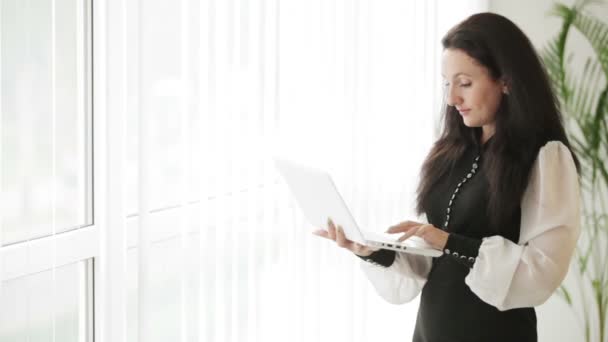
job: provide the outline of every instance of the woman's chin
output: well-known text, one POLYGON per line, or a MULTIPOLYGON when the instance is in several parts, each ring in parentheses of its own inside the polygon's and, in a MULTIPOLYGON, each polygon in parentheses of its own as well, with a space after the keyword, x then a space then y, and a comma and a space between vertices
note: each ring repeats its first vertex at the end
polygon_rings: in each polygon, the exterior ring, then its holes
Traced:
POLYGON ((479 127, 479 125, 477 125, 473 123, 472 123, 465 119, 464 121, 463 119, 463 123, 468 127, 471 128, 479 127))
POLYGON ((472 120, 472 119, 467 117, 463 117, 463 122, 465 125, 466 126, 472 128, 480 127, 483 126, 476 121, 477 120, 472 120))

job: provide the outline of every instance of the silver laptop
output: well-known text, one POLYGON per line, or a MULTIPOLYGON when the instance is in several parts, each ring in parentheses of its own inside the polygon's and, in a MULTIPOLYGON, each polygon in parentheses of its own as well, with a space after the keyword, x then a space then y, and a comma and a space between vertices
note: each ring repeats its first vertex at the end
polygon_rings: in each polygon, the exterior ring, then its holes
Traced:
POLYGON ((328 173, 322 170, 307 166, 279 157, 273 157, 274 161, 277 168, 282 175, 309 223, 318 228, 327 228, 327 221, 330 217, 334 223, 342 227, 346 236, 350 240, 367 246, 435 257, 442 255, 441 251, 433 248, 422 239, 415 236, 401 242, 396 241, 401 234, 375 233, 362 230, 355 221, 333 181, 328 173))

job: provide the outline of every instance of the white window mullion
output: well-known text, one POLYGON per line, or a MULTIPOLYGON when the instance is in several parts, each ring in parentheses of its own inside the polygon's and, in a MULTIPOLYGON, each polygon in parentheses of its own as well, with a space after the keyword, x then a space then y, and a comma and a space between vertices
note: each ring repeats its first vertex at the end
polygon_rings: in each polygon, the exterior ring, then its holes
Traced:
MULTIPOLYGON (((2 128, 1 128, 4 121, 3 110, 3 72, 3 58, 2 60, 3 53, 2 44, 3 46, 1 27, 0 30, 0 194, 5 194, 4 183, 4 168, 5 166, 3 162, 4 150, 4 133, 2 128)), ((4 200, 0 200, 0 205, 0 298, 2 298, 4 269, 4 259, 1 251, 4 244, 4 238, 3 238, 5 226, 4 225, 4 213, 5 211, 4 200)), ((3 17, 3 6, 0 6, 0 23, 2 22, 1 18, 3 17)))
POLYGON ((147 342, 152 340, 151 311, 152 305, 151 260, 152 256, 151 245, 152 238, 151 225, 152 221, 151 214, 151 190, 153 185, 150 172, 151 168, 151 121, 148 113, 154 112, 151 105, 152 91, 150 81, 145 73, 144 60, 151 57, 143 53, 147 47, 143 45, 146 20, 144 16, 146 0, 138 0, 138 19, 138 57, 137 61, 138 67, 138 87, 139 97, 138 102, 139 106, 138 111, 138 216, 137 262, 138 268, 138 341, 147 342))
MULTIPOLYGON (((350 205, 356 204, 358 199, 357 195, 356 172, 355 162, 359 151, 357 144, 359 137, 356 133, 357 124, 360 117, 359 105, 359 100, 357 96, 359 56, 358 53, 358 33, 357 31, 359 23, 358 16, 358 0, 344 2, 344 24, 345 46, 344 45, 345 80, 344 84, 345 104, 344 121, 349 123, 351 128, 346 138, 351 142, 350 150, 346 153, 349 155, 348 162, 342 165, 345 167, 344 178, 349 186, 344 186, 345 192, 350 199, 350 205)), ((344 268, 346 281, 344 295, 343 299, 346 303, 346 310, 349 314, 345 318, 345 327, 355 327, 355 310, 359 302, 360 298, 356 297, 354 291, 354 270, 352 257, 351 253, 341 254, 346 258, 344 268)), ((349 341, 356 341, 355 333, 357 329, 346 329, 348 333, 346 339, 349 341)))
MULTIPOLYGON (((336 30, 334 17, 336 5, 335 1, 325 1, 321 0, 321 15, 320 28, 322 40, 320 50, 323 71, 321 75, 322 79, 321 85, 323 91, 320 94, 320 99, 327 107, 328 112, 333 112, 334 87, 332 87, 334 83, 335 61, 335 40, 336 30)), ((316 320, 313 322, 317 325, 316 330, 316 341, 330 340, 326 332, 329 325, 327 319, 327 310, 322 310, 323 303, 327 297, 327 290, 321 291, 326 288, 326 283, 323 276, 323 272, 327 267, 327 262, 330 258, 329 250, 333 247, 328 243, 326 244, 317 240, 316 242, 318 250, 315 254, 313 264, 317 271, 315 275, 315 292, 319 294, 315 300, 316 308, 315 312, 316 320)))
MULTIPOLYGON (((87 103, 89 88, 86 81, 87 75, 90 71, 87 64, 89 53, 88 45, 89 41, 89 26, 88 13, 90 9, 87 1, 77 1, 75 5, 75 24, 81 28, 76 30, 76 96, 75 103, 77 110, 77 123, 75 127, 80 128, 76 133, 78 137, 78 141, 84 141, 85 143, 77 146, 78 155, 83 155, 87 156, 86 164, 79 167, 79 173, 86 175, 90 171, 88 160, 88 153, 90 144, 86 138, 91 136, 88 131, 89 116, 86 114, 90 113, 88 109, 87 103)), ((90 189, 88 181, 91 177, 86 176, 79 179, 79 189, 87 189, 84 191, 78 191, 77 203, 87 203, 87 198, 90 193, 90 189)), ((81 216, 80 215, 77 222, 90 222, 90 216, 89 205, 87 205, 81 216)))
POLYGON ((228 315, 230 302, 226 300, 229 296, 230 289, 226 290, 228 284, 226 280, 227 276, 231 270, 224 266, 229 263, 230 251, 226 249, 225 243, 229 228, 226 224, 229 213, 227 207, 227 192, 229 185, 227 162, 229 158, 230 146, 226 136, 227 128, 226 117, 229 109, 228 105, 230 101, 228 90, 228 84, 230 75, 228 67, 229 59, 228 47, 231 42, 229 38, 230 23, 226 2, 216 0, 214 16, 218 19, 214 28, 215 57, 217 74, 215 81, 216 91, 216 110, 213 114, 214 138, 212 146, 216 167, 213 171, 215 204, 213 227, 216 241, 215 294, 215 302, 214 306, 216 314, 215 327, 213 337, 215 341, 227 341, 227 331, 229 327, 228 315))
POLYGON ((125 1, 111 1, 106 3, 106 10, 105 24, 107 43, 105 52, 106 68, 106 109, 106 130, 102 134, 107 153, 104 173, 107 177, 102 184, 98 183, 98 187, 105 187, 105 214, 103 234, 104 247, 103 252, 103 257, 100 264, 104 269, 106 280, 105 332, 108 340, 121 342, 127 339, 127 238, 125 185, 126 167, 125 143, 127 108, 127 10, 125 1))
MULTIPOLYGON (((260 55, 262 96, 262 135, 266 141, 270 141, 276 132, 275 127, 273 110, 275 102, 275 90, 272 86, 275 79, 272 72, 274 69, 271 63, 276 55, 272 48, 276 40, 272 30, 275 23, 272 13, 273 7, 272 0, 261 0, 261 37, 260 41, 261 47, 260 55)), ((276 202, 274 182, 275 178, 274 166, 269 158, 265 158, 263 162, 262 173, 263 188, 261 189, 262 205, 262 215, 260 231, 261 239, 260 243, 262 254, 260 258, 260 263, 263 267, 260 271, 258 280, 260 285, 256 290, 256 296, 260 302, 264 302, 267 289, 268 270, 273 250, 272 229, 274 222, 274 206, 276 202)), ((266 326, 262 324, 265 320, 268 305, 260 305, 255 307, 255 312, 258 319, 258 327, 256 331, 256 341, 269 341, 266 326)))
MULTIPOLYGON (((354 183, 357 185, 359 197, 355 201, 358 205, 359 216, 365 229, 370 229, 369 220, 369 196, 370 192, 369 175, 369 165, 373 165, 369 161, 369 128, 371 124, 370 116, 371 78, 371 41, 372 29, 370 17, 370 0, 358 0, 358 23, 356 29, 358 34, 357 38, 358 48, 355 52, 359 57, 360 62, 357 66, 358 78, 355 96, 361 99, 358 103, 358 130, 354 135, 360 139, 356 157, 358 163, 354 168, 359 171, 354 183)), ((353 281, 355 297, 359 299, 355 308, 356 315, 354 320, 356 329, 353 334, 361 341, 369 341, 366 326, 368 309, 367 302, 366 284, 363 276, 359 271, 359 261, 353 264, 356 273, 353 281)))
POLYGON ((98 226, 91 226, 47 237, 7 246, 0 248, 0 259, 2 263, 3 272, 1 281, 5 281, 49 270, 54 267, 59 267, 98 256, 98 246, 96 241, 98 234, 98 226))
POLYGON ((228 139, 225 145, 229 151, 228 162, 229 188, 230 194, 228 200, 228 222, 225 228, 227 233, 227 248, 230 255, 231 268, 228 278, 230 292, 227 299, 229 311, 228 319, 230 323, 227 327, 227 341, 238 342, 239 330, 239 274, 238 270, 241 244, 241 238, 240 234, 242 227, 239 227, 241 219, 241 207, 239 201, 241 194, 240 182, 241 178, 240 166, 242 162, 240 158, 241 154, 241 131, 244 123, 240 122, 241 106, 244 100, 243 83, 244 79, 243 75, 247 70, 241 63, 241 26, 242 22, 239 14, 242 0, 228 0, 230 33, 228 40, 229 72, 229 91, 230 97, 228 113, 228 124, 223 132, 228 139))
MULTIPOLYGON (((108 20, 106 4, 98 1, 93 1, 92 6, 94 22, 93 39, 95 62, 91 67, 95 76, 95 84, 92 95, 94 104, 93 125, 93 153, 95 157, 95 162, 93 168, 95 190, 93 194, 94 209, 93 220, 96 226, 107 226, 108 215, 107 190, 102 179, 108 179, 107 169, 104 165, 108 164, 108 148, 105 135, 107 128, 107 83, 105 50, 107 52, 107 26, 108 20)), ((109 266, 106 261, 106 256, 111 250, 108 246, 108 236, 104 234, 99 234, 100 239, 99 243, 100 251, 99 259, 95 261, 94 276, 95 280, 94 289, 95 300, 94 317, 95 332, 94 337, 96 341, 108 340, 111 335, 112 320, 110 299, 109 295, 110 289, 109 266)))
POLYGON ((181 90, 180 103, 180 151, 181 155, 180 159, 181 163, 180 209, 179 232, 180 240, 180 263, 181 267, 180 272, 180 341, 185 342, 188 336, 187 295, 187 277, 189 264, 187 251, 188 244, 187 240, 190 223, 189 195, 190 171, 189 156, 190 158, 189 147, 189 112, 190 90, 189 75, 191 74, 189 56, 189 47, 191 43, 189 39, 189 0, 181 0, 180 52, 181 90))
POLYGON ((233 341, 240 341, 249 340, 248 321, 252 317, 248 317, 250 301, 248 297, 253 286, 250 275, 254 270, 250 267, 249 261, 252 256, 251 236, 255 234, 255 203, 252 196, 255 192, 254 175, 257 170, 255 147, 257 139, 253 133, 255 125, 254 118, 257 118, 257 109, 255 99, 257 94, 255 86, 256 69, 253 63, 255 59, 255 30, 254 26, 256 19, 252 14, 250 0, 241 0, 235 10, 239 23, 236 27, 238 33, 237 48, 235 52, 238 57, 238 77, 237 81, 239 101, 237 108, 235 124, 239 129, 235 131, 236 139, 235 150, 238 154, 237 182, 235 182, 240 189, 236 197, 237 219, 234 229, 236 234, 235 239, 238 243, 235 247, 236 260, 233 279, 235 291, 235 295, 233 299, 233 315, 235 319, 233 341), (241 192, 244 188, 246 192, 241 192))
MULTIPOLYGON (((271 316, 275 308, 277 301, 267 301, 270 297, 274 280, 272 276, 278 256, 279 243, 276 239, 276 229, 279 225, 279 219, 276 210, 280 202, 278 187, 274 184, 278 177, 271 159, 267 159, 264 168, 264 212, 263 216, 264 242, 263 247, 264 255, 262 264, 266 266, 263 274, 263 282, 259 292, 263 301, 269 305, 259 306, 258 312, 262 318, 258 332, 258 341, 268 341, 272 340, 274 330, 271 326, 262 323, 275 318, 271 316)), ((279 134, 280 74, 280 0, 264 0, 266 9, 264 22, 265 40, 265 58, 264 65, 268 71, 265 73, 264 112, 264 136, 271 140, 279 134)), ((279 280, 286 284, 288 279, 280 276, 279 280)), ((281 328, 284 324, 278 322, 277 327, 281 328)))
MULTIPOLYGON (((363 116, 360 105, 361 101, 365 98, 365 94, 360 93, 360 67, 361 63, 359 30, 361 26, 360 17, 361 13, 359 0, 353 0, 352 4, 349 4, 349 24, 347 27, 352 37, 352 44, 349 48, 352 58, 350 71, 351 73, 351 82, 349 91, 351 108, 347 113, 352 113, 352 127, 351 131, 352 151, 352 158, 349 166, 347 166, 350 172, 348 178, 352 190, 351 203, 354 211, 358 213, 359 209, 358 205, 361 191, 358 175, 361 169, 357 167, 357 162, 360 156, 363 136, 359 132, 360 123, 363 116)), ((346 267, 349 287, 348 288, 348 294, 346 299, 349 304, 349 311, 352 313, 348 316, 347 327, 353 327, 353 329, 349 329, 349 340, 356 342, 360 341, 360 331, 361 325, 357 325, 358 310, 363 298, 357 295, 356 274, 358 270, 355 266, 355 262, 351 262, 349 267, 346 267)), ((352 255, 347 255, 348 258, 352 258, 352 255)))
POLYGON ((213 326, 212 316, 207 314, 213 309, 213 297, 210 293, 212 289, 208 287, 210 276, 210 255, 215 255, 212 251, 214 243, 210 243, 209 225, 210 209, 209 201, 210 185, 209 168, 213 161, 211 157, 212 129, 209 118, 212 114, 211 97, 211 85, 214 80, 214 74, 211 65, 213 60, 212 39, 210 30, 214 23, 211 14, 211 4, 213 0, 200 2, 198 26, 200 24, 199 30, 200 54, 198 59, 199 75, 199 94, 198 98, 199 104, 198 108, 199 122, 198 129, 200 133, 199 148, 197 157, 201 159, 199 198, 201 202, 200 213, 200 231, 198 247, 200 251, 199 284, 199 296, 198 307, 199 317, 198 321, 199 335, 198 341, 210 341, 210 327, 213 326))
MULTIPOLYGON (((264 233, 264 227, 260 219, 263 203, 260 199, 263 190, 259 188, 260 177, 262 173, 263 161, 256 158, 259 154, 251 153, 248 163, 250 166, 248 174, 247 186, 249 190, 247 198, 248 211, 246 224, 247 238, 247 263, 246 300, 247 304, 246 313, 246 329, 249 341, 256 342, 259 318, 259 314, 255 311, 258 305, 258 291, 260 267, 260 255, 258 246, 263 245, 264 233)), ((248 42, 250 74, 249 90, 250 98, 248 105, 251 110, 248 116, 247 126, 249 130, 248 141, 261 143, 258 145, 254 144, 255 148, 261 147, 263 137, 260 128, 262 123, 263 114, 264 68, 263 64, 264 38, 264 0, 253 0, 249 5, 247 14, 251 19, 249 23, 251 29, 248 42)))
MULTIPOLYGON (((51 158, 51 207, 51 236, 55 236, 57 229, 57 161, 57 138, 56 134, 57 128, 57 72, 56 68, 57 58, 57 32, 56 27, 57 23, 56 16, 56 0, 51 0, 51 143, 52 147, 51 158)), ((52 341, 56 342, 56 308, 61 304, 57 302, 57 288, 56 265, 57 253, 55 240, 53 240, 51 257, 52 262, 51 275, 51 283, 52 307, 50 311, 52 316, 51 320, 52 322, 52 341)))

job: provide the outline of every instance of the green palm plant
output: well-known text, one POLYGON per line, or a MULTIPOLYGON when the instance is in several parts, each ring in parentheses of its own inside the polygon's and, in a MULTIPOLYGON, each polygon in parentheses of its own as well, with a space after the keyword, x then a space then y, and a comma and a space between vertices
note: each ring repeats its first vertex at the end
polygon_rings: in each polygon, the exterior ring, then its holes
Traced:
POLYGON ((604 342, 608 340, 605 332, 608 303, 608 150, 608 24, 589 13, 588 8, 592 1, 580 1, 570 7, 559 3, 555 4, 551 14, 562 19, 561 31, 542 49, 541 54, 556 93, 568 132, 569 139, 581 163, 581 187, 583 195, 583 229, 575 255, 576 293, 563 285, 558 292, 577 314, 584 332, 586 341, 597 341, 604 342), (594 54, 586 59, 582 72, 575 73, 569 67, 573 54, 566 51, 566 40, 574 30, 578 31, 591 46, 594 54), (577 295, 578 300, 573 300, 573 295, 577 295))

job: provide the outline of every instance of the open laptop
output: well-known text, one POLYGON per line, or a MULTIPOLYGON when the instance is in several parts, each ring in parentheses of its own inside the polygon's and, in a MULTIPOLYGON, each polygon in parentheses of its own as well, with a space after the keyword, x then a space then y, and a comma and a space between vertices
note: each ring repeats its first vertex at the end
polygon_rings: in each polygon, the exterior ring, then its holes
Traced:
POLYGON ((376 233, 361 230, 355 221, 333 181, 329 174, 322 170, 307 166, 279 157, 274 156, 274 161, 277 168, 284 178, 308 221, 317 228, 327 228, 327 222, 328 218, 343 228, 346 238, 352 241, 374 248, 379 248, 435 257, 442 255, 442 251, 433 248, 422 239, 414 236, 402 242, 396 241, 401 234, 376 233))

